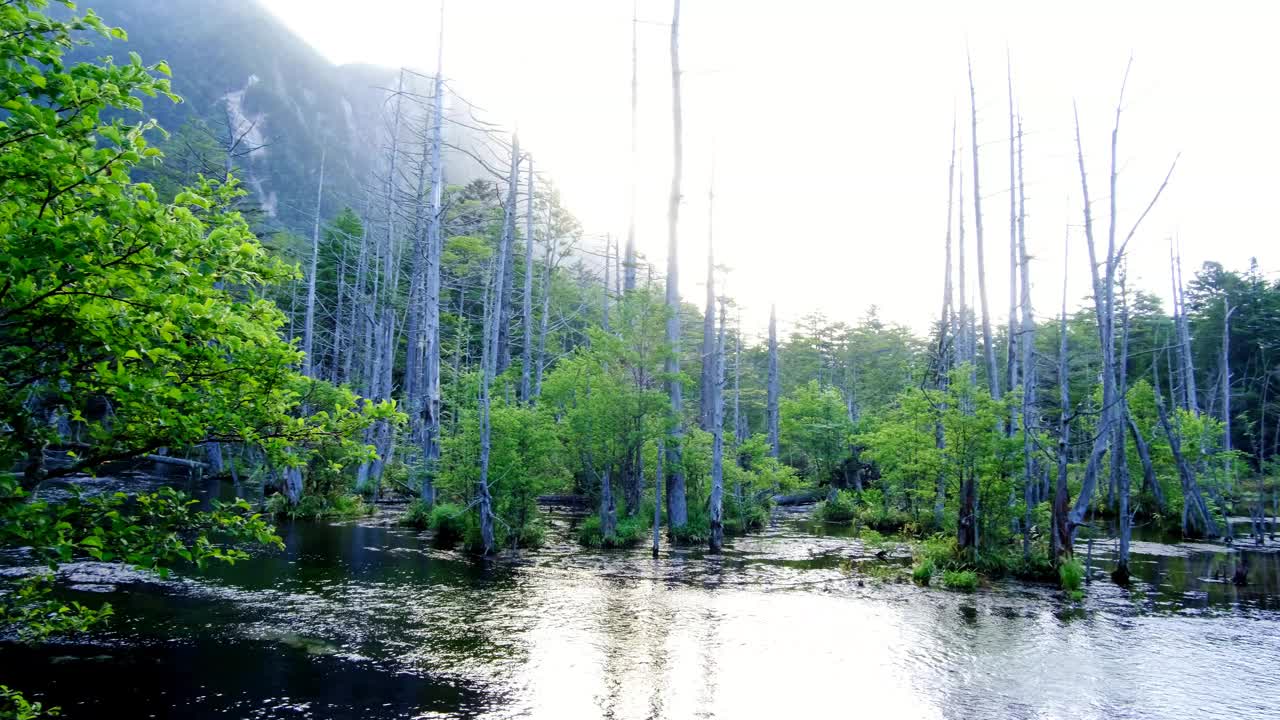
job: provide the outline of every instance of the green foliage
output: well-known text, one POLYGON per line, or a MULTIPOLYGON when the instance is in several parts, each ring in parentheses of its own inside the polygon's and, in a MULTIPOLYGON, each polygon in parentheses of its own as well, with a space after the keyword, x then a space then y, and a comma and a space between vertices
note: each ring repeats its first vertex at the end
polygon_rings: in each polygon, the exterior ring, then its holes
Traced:
POLYGON ((691 546, 704 544, 710 539, 710 520, 705 510, 690 507, 686 525, 678 528, 669 528, 669 538, 673 544, 691 546))
MULTIPOLYGON (((489 483, 495 517, 495 539, 502 538, 499 546, 509 545, 512 532, 518 539, 518 544, 526 546, 540 542, 539 510, 535 501, 540 494, 565 490, 567 478, 559 429, 555 423, 554 416, 542 409, 507 404, 499 399, 496 391, 491 413, 491 441, 489 483)), ((473 406, 463 410, 461 423, 456 433, 443 439, 442 473, 437 477, 437 490, 444 501, 469 505, 479 480, 479 469, 476 460, 480 451, 479 417, 473 406)), ((479 519, 474 517, 475 539, 479 538, 479 519)), ((474 508, 467 513, 469 518, 479 511, 474 508)))
POLYGON ((347 519, 370 516, 375 512, 375 507, 358 495, 341 493, 343 494, 304 494, 296 505, 290 504, 287 497, 282 494, 273 495, 268 500, 266 506, 267 511, 276 517, 287 517, 291 519, 309 519, 313 520, 332 519, 347 519))
POLYGON ((750 532, 762 530, 768 525, 771 507, 768 500, 753 500, 754 496, 748 495, 740 498, 732 494, 728 494, 724 497, 723 514, 723 525, 726 535, 744 535, 750 532))
POLYGON ((1058 569, 1060 582, 1063 589, 1072 594, 1082 592, 1083 582, 1085 575, 1085 571, 1083 563, 1077 559, 1073 558, 1060 564, 1058 569))
POLYGON ((466 508, 459 505, 448 503, 441 503, 431 508, 425 522, 425 527, 435 532, 436 542, 447 545, 452 545, 466 537, 468 527, 466 508))
POLYGON ((815 511, 816 516, 825 521, 836 523, 850 523, 858 514, 858 501, 857 494, 851 490, 837 491, 835 496, 819 503, 815 511))
POLYGON ((92 470, 107 461, 138 456, 162 447, 187 447, 211 441, 256 445, 278 466, 302 464, 313 445, 349 438, 376 414, 390 415, 391 407, 371 403, 358 410, 353 394, 336 393, 309 415, 295 412, 318 384, 298 378, 298 352, 278 335, 285 316, 254 289, 296 277, 296 270, 267 254, 233 205, 241 194, 234 180, 221 184, 206 181, 176 193, 172 202, 163 202, 149 184, 131 182, 130 171, 141 162, 160 156, 147 140, 155 124, 140 113, 144 96, 171 95, 164 65, 146 66, 134 55, 127 64, 65 64, 61 57, 83 31, 118 37, 91 14, 62 23, 40 15, 38 3, 9 4, 0 16, 0 47, 6 60, 0 71, 6 105, 0 124, 0 262, 9 278, 0 291, 0 374, 14 390, 0 396, 0 423, 12 430, 0 436, 0 467, 27 458, 24 483, 29 489, 45 477, 92 470), (43 467, 41 448, 62 443, 67 463, 51 471, 43 467), (68 448, 48 418, 67 417, 80 440, 68 448))
MULTIPOLYGON (((232 563, 249 556, 235 544, 245 542, 282 548, 274 529, 243 500, 228 504, 213 500, 210 511, 197 510, 198 501, 167 487, 153 493, 131 496, 121 493, 98 496, 74 495, 60 503, 29 499, 10 478, 0 482, 0 547, 26 547, 53 573, 61 564, 87 558, 125 563, 165 575, 174 564, 189 563, 203 569, 210 561, 232 563)), ((52 575, 7 579, 8 590, 0 596, 0 628, 14 630, 24 639, 41 639, 51 634, 88 629, 110 615, 110 607, 90 608, 78 603, 67 603, 51 598, 52 575)))
POLYGON ((922 585, 928 585, 930 582, 935 570, 933 563, 929 559, 924 559, 915 563, 912 570, 912 578, 915 583, 922 585))
POLYGON ((578 539, 583 546, 598 548, 625 548, 642 544, 651 537, 652 517, 639 513, 631 517, 621 518, 617 521, 615 533, 609 537, 602 534, 600 517, 594 514, 586 518, 579 530, 578 539))
POLYGON ((18 691, 4 685, 0 685, 0 718, 7 720, 35 720, 42 717, 52 717, 61 716, 59 708, 45 708, 40 702, 30 702, 18 691))
POLYGON ((851 454, 850 439, 854 428, 843 399, 837 390, 821 387, 816 380, 799 387, 780 400, 780 433, 784 458, 799 470, 803 477, 818 485, 833 480, 851 454))
POLYGON ((973 592, 978 587, 978 576, 976 572, 969 570, 946 570, 943 574, 943 579, 944 585, 947 589, 965 592, 973 592))

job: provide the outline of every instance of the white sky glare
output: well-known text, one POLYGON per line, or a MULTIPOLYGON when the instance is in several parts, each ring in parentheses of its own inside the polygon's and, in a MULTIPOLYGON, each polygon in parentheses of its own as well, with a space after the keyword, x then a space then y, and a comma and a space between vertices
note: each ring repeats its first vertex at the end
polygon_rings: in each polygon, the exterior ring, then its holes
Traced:
MULTIPOLYGON (((969 248, 973 248, 972 158, 965 54, 971 52, 977 89, 978 139, 989 296, 996 325, 1008 306, 1009 174, 1006 54, 1012 59, 1014 92, 1024 129, 1027 218, 1035 306, 1050 315, 1060 304, 1063 235, 1072 224, 1072 301, 1088 294, 1071 106, 1078 104, 1098 237, 1106 239, 1110 131, 1125 63, 1134 57, 1119 134, 1118 235, 1125 236, 1179 152, 1181 156, 1169 188, 1130 245, 1130 284, 1168 297, 1168 237, 1181 238, 1187 276, 1207 258, 1241 270, 1252 256, 1270 271, 1276 237, 1271 206, 1280 195, 1280 88, 1274 81, 1280 50, 1273 37, 1280 10, 1265 3, 1115 2, 912 2, 684 0, 680 44, 684 74, 685 168, 681 229, 682 295, 700 303, 706 256, 706 194, 715 154, 716 261, 732 268, 726 290, 742 303, 744 324, 759 329, 775 301, 781 318, 792 321, 813 310, 852 322, 875 303, 883 317, 924 330, 940 308, 949 152, 953 111, 957 117, 965 178, 969 248)), ((626 0, 452 0, 445 9, 445 75, 494 121, 520 130, 522 140, 589 233, 625 236, 629 167, 631 3, 626 0)), ((308 42, 332 61, 433 69, 440 5, 430 0, 365 0, 361 3, 260 0, 308 42)), ((671 149, 669 34, 671 2, 639 0, 639 81, 638 244, 659 268, 664 264, 671 149)))

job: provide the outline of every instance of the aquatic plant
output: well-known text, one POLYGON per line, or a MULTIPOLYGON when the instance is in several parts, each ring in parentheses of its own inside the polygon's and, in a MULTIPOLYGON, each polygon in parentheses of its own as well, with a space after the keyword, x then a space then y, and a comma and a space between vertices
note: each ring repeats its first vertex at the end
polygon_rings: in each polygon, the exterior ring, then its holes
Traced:
POLYGON ((944 586, 948 589, 966 592, 972 592, 977 588, 978 582, 978 576, 976 572, 969 570, 963 570, 955 571, 949 570, 944 572, 943 577, 944 586))

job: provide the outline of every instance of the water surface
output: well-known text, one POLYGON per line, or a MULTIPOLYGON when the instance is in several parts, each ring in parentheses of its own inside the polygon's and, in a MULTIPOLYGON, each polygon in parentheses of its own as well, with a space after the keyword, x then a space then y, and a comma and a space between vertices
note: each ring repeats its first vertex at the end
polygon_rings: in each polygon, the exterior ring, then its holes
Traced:
MULTIPOLYGON (((433 547, 428 536, 389 525, 385 518, 339 524, 298 522, 281 527, 288 548, 230 567, 161 580, 106 564, 80 562, 63 573, 75 597, 112 602, 117 614, 106 629, 86 638, 35 647, 0 645, 0 680, 63 705, 66 717, 301 718, 770 718, 850 715, 916 718, 1031 717, 1067 718, 1280 717, 1280 556, 1267 547, 1134 542, 1134 585, 1123 590, 1106 579, 1114 543, 1102 539, 1093 545, 1094 580, 1083 603, 1070 603, 1053 587, 1002 581, 971 595, 913 586, 847 532, 815 523, 804 509, 779 509, 765 534, 733 540, 721 557, 694 551, 585 551, 571 541, 578 518, 568 511, 553 511, 547 547, 485 563, 433 547), (1238 589, 1228 580, 1243 551, 1249 558, 1251 585, 1238 589)), ((889 546, 887 563, 906 565, 904 553, 889 546)))

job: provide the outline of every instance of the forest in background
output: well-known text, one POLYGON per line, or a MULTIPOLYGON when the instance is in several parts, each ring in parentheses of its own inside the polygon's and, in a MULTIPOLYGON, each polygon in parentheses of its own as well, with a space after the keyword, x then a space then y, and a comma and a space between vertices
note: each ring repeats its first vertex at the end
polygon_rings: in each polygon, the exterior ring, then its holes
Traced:
MULTIPOLYGON (((1124 90, 1117 99, 1107 190, 1086 175, 1079 137, 1084 242, 1064 247, 1065 267, 1091 276, 1094 295, 1047 312, 1031 308, 1025 195, 1020 178, 1024 133, 1009 78, 1009 264, 987 266, 984 231, 1007 229, 983 214, 979 181, 990 174, 957 130, 937 262, 947 270, 933 332, 923 337, 868 310, 853 324, 811 313, 782 337, 773 321, 762 343, 741 328, 718 257, 732 257, 732 238, 715 238, 704 267, 706 297, 690 303, 678 293, 681 138, 678 1, 670 36, 675 151, 666 268, 656 268, 635 252, 635 238, 588 237, 519 141, 476 121, 490 139, 480 152, 446 143, 444 57, 432 77, 415 75, 386 98, 387 132, 365 148, 380 159, 355 203, 326 193, 327 147, 315 156, 309 232, 267 231, 236 177, 246 152, 244 128, 185 125, 166 135, 149 117, 149 104, 175 102, 162 61, 64 62, 64 54, 88 37, 104 48, 126 35, 92 16, 51 21, 42 2, 19 0, 1 7, 0 261, 8 270, 0 289, 0 436, 5 544, 36 549, 51 566, 84 556, 154 567, 243 556, 209 537, 279 543, 250 502, 198 511, 177 494, 40 500, 41 485, 140 459, 185 464, 227 477, 270 513, 300 517, 360 515, 379 497, 413 497, 405 518, 484 556, 541 541, 540 496, 585 495, 595 511, 580 537, 587 546, 621 546, 668 541, 720 549, 725 536, 762 528, 774 503, 821 499, 820 518, 917 539, 919 579, 939 571, 1063 578, 1080 528, 1120 537, 1115 578, 1125 583, 1133 524, 1156 524, 1187 536, 1231 536, 1231 515, 1248 515, 1257 543, 1277 511, 1276 457, 1280 441, 1274 383, 1280 287, 1255 265, 1235 272, 1212 262, 1187 273, 1171 246, 1172 309, 1125 280, 1128 243, 1155 242, 1134 218, 1116 218, 1116 192, 1149 193, 1154 206, 1164 188, 1119 188, 1116 164, 1124 90), (449 185, 444 156, 465 151, 489 176, 449 185), (986 296, 986 273, 1007 270, 1013 282, 1006 313, 986 296)), ((5 596, 3 621, 38 635, 93 625, 101 611, 52 600, 49 578, 25 578, 5 596)))

